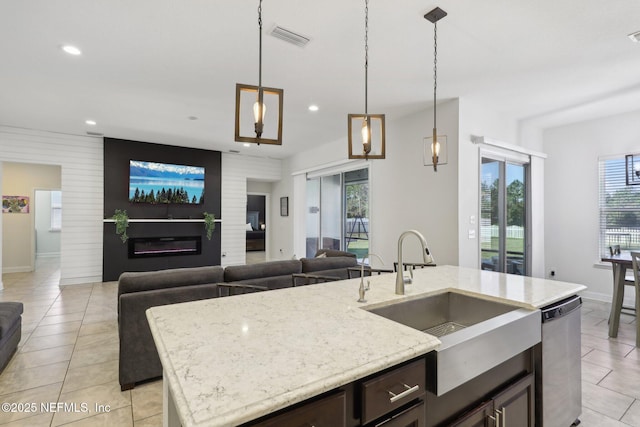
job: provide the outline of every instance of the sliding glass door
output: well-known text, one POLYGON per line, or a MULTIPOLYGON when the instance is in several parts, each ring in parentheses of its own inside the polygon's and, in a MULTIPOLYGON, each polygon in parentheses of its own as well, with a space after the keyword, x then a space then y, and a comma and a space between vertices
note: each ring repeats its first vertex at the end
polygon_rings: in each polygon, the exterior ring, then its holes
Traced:
POLYGON ((360 169, 354 171, 318 176, 308 176, 306 191, 307 206, 306 223, 306 257, 313 257, 319 248, 332 249, 349 251, 361 257, 368 252, 368 200, 368 169, 360 169))
POLYGON ((482 157, 481 167, 480 210, 480 225, 481 265, 482 269, 522 275, 528 274, 527 251, 527 184, 528 164, 518 163, 490 157, 482 157))

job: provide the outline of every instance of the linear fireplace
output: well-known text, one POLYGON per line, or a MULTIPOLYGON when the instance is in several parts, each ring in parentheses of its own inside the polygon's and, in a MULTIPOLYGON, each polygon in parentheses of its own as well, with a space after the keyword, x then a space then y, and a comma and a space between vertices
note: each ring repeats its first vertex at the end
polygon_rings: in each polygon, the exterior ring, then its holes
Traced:
POLYGON ((196 255, 201 254, 201 236, 180 236, 178 237, 154 237, 130 238, 128 242, 128 258, 139 258, 169 256, 196 255))

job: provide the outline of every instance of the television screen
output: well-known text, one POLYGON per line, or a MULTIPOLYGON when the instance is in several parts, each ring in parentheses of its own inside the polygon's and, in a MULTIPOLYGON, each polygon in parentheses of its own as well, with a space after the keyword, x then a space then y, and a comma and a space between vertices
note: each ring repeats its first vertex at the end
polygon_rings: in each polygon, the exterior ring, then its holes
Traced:
POLYGON ((171 204, 202 204, 204 200, 204 187, 205 169, 201 167, 130 160, 129 193, 129 202, 160 204, 164 203, 171 204))

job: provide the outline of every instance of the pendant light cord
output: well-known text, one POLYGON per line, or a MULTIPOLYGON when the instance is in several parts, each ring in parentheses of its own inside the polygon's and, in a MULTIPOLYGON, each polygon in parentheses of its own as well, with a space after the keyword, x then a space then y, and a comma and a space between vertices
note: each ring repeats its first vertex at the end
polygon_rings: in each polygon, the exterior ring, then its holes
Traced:
POLYGON ((368 115, 368 5, 369 1, 365 0, 365 115, 368 115))
POLYGON ((437 83, 437 20, 434 24, 434 66, 433 70, 434 74, 434 108, 433 106, 434 112, 434 128, 437 128, 436 123, 436 103, 437 97, 436 99, 437 83))
POLYGON ((258 13, 259 35, 259 83, 258 85, 261 89, 262 85, 262 30, 262 0, 259 1, 258 13))

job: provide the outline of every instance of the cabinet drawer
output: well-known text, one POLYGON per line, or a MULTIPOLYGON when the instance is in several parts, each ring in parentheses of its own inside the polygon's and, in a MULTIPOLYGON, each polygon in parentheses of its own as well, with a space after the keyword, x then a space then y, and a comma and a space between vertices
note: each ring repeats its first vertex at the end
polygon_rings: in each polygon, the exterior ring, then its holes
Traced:
POLYGON ((422 396, 425 392, 426 375, 425 360, 422 359, 380 375, 367 381, 362 383, 362 424, 366 424, 402 406, 418 397, 422 396))
POLYGON ((346 419, 346 395, 344 391, 340 392, 313 402, 308 403, 253 425, 263 427, 278 427, 287 426, 296 427, 300 426, 331 427, 345 427, 346 419))

